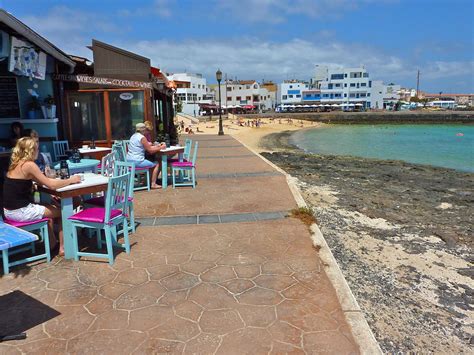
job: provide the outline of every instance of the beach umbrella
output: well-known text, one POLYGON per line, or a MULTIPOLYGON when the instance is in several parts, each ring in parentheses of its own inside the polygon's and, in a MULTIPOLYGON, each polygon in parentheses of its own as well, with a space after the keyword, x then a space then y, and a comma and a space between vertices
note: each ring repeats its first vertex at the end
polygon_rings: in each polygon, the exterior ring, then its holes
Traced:
POLYGON ((337 104, 333 104, 332 107, 339 107, 339 105, 337 104))
POLYGON ((324 107, 331 107, 331 105, 329 104, 325 104, 324 107))
POLYGON ((352 103, 350 103, 346 106, 352 107, 356 106, 352 103))
POLYGON ((355 106, 362 106, 364 105, 360 103, 356 103, 355 106))
POLYGON ((310 107, 315 108, 319 107, 319 105, 312 104, 314 105, 310 105, 310 107))
POLYGON ((312 107, 309 105, 304 105, 305 109, 306 108, 312 107))
POLYGON ((343 103, 342 102, 339 106, 339 107, 343 107, 347 105, 343 103))

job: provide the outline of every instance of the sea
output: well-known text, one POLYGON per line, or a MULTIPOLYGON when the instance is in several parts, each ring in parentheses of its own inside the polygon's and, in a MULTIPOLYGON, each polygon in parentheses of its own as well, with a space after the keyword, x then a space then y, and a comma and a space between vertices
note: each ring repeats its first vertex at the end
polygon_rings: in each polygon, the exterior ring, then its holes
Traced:
POLYGON ((319 128, 299 131, 292 136, 290 142, 307 152, 326 155, 339 155, 390 160, 400 160, 412 163, 450 168, 465 172, 474 172, 474 125, 448 124, 362 124, 348 125, 340 124, 319 128))

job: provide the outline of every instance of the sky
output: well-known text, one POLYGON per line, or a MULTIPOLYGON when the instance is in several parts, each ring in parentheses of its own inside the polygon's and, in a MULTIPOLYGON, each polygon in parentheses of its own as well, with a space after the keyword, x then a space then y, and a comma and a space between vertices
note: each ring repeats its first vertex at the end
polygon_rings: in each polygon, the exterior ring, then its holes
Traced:
POLYGON ((86 46, 90 45, 93 38, 150 58, 153 65, 169 73, 185 72, 202 74, 211 83, 216 82, 215 73, 219 68, 228 78, 280 81, 288 79, 309 80, 314 74, 315 65, 327 65, 333 67, 365 66, 373 80, 399 84, 403 87, 416 88, 417 71, 420 70, 420 90, 433 93, 474 93, 474 0, 147 0, 83 0, 79 1, 67 0, 0 0, 0 7, 8 11, 67 53, 86 57, 92 60, 92 53, 86 46))

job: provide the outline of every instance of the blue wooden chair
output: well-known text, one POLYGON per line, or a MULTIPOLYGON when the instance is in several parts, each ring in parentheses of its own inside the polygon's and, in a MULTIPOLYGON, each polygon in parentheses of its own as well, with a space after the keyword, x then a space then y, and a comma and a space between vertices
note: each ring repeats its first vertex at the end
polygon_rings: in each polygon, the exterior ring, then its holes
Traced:
POLYGON ((69 150, 69 145, 68 141, 53 141, 53 147, 54 159, 56 162, 59 161, 59 157, 62 156, 66 155, 66 151, 69 150))
MULTIPOLYGON (((185 140, 185 143, 183 155, 183 161, 189 161, 190 159, 190 155, 192 144, 192 140, 188 138, 188 139, 185 140)), ((171 158, 167 161, 171 164, 175 162, 179 162, 179 159, 177 158, 171 158)))
POLYGON ((73 229, 74 258, 77 262, 81 256, 103 258, 107 258, 111 266, 114 262, 114 258, 113 247, 114 245, 125 249, 126 253, 130 254, 130 243, 128 230, 127 213, 128 212, 130 183, 131 176, 129 172, 128 174, 109 178, 108 185, 104 207, 98 207, 88 208, 67 218, 71 221, 73 229), (79 250, 77 227, 93 229, 98 231, 98 247, 101 248, 103 243, 100 231, 104 229, 105 235, 105 242, 107 250, 107 254, 101 253, 83 252, 79 250), (117 232, 117 226, 123 224, 123 230, 124 244, 118 243, 117 232))
MULTIPOLYGON (((131 177, 135 175, 135 167, 133 163, 127 162, 122 162, 118 161, 113 164, 113 174, 107 174, 107 176, 120 176, 129 173, 131 177)), ((135 233, 136 229, 134 214, 134 206, 133 202, 134 196, 133 197, 134 191, 133 192, 134 182, 132 178, 130 179, 129 196, 129 204, 128 206, 129 210, 128 217, 130 221, 129 226, 129 232, 135 233)), ((105 196, 99 196, 86 200, 84 204, 100 207, 105 207, 105 196)), ((123 229, 118 232, 123 234, 123 229)), ((104 163, 105 158, 104 156, 103 163, 104 163)), ((112 156, 114 154, 110 153, 112 156)))
POLYGON ((121 141, 124 149, 125 153, 128 153, 128 147, 130 140, 123 140, 121 141))
POLYGON ((2 221, 0 217, 0 249, 2 252, 1 256, 3 260, 3 264, 4 274, 8 274, 10 267, 43 259, 47 259, 48 264, 51 260, 48 227, 48 218, 44 218, 39 220, 27 222, 19 222, 8 220, 2 221), (39 238, 30 232, 39 230, 40 239, 44 244, 44 248, 45 250, 43 254, 35 255, 21 259, 11 262, 9 260, 9 256, 26 251, 30 251, 35 254, 35 241, 39 238), (27 233, 21 233, 21 230, 25 231, 27 233))
POLYGON ((193 154, 192 161, 175 162, 171 165, 172 169, 173 189, 177 186, 191 186, 195 189, 196 181, 196 163, 198 147, 198 142, 195 142, 193 154), (176 173, 180 173, 180 177, 182 174, 182 179, 179 181, 176 180, 176 173))
MULTIPOLYGON (((134 186, 133 190, 136 191, 141 190, 145 190, 145 189, 149 191, 151 188, 149 168, 143 168, 135 167, 135 174, 133 177, 135 182, 135 177, 137 182, 134 186), (140 178, 143 174, 146 180, 146 184, 142 186, 139 184, 140 178)), ((112 152, 116 155, 117 161, 127 162, 126 155, 123 141, 115 141, 112 147, 112 152)))

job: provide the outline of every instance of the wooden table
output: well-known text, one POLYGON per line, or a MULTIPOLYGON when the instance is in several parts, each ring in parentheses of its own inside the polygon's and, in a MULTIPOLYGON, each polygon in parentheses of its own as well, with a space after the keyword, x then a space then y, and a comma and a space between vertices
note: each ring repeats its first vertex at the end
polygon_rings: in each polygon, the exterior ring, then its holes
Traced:
POLYGON ((162 189, 166 189, 168 184, 168 170, 167 172, 168 164, 168 158, 178 154, 179 160, 179 161, 183 161, 183 156, 184 150, 185 148, 181 146, 170 146, 170 147, 160 151, 156 155, 161 156, 162 162, 162 189))
POLYGON ((49 189, 43 186, 39 186, 38 190, 42 193, 51 195, 55 195, 61 198, 61 212, 64 242, 65 259, 71 259, 74 255, 73 250, 72 226, 68 218, 74 214, 73 209, 73 197, 90 194, 107 190, 109 178, 98 174, 90 173, 84 173, 84 179, 81 183, 69 185, 65 187, 55 190, 49 189))
POLYGON ((95 149, 87 148, 80 148, 78 149, 80 154, 85 157, 89 157, 95 159, 101 160, 103 156, 111 152, 111 148, 105 147, 96 147, 95 149))
MULTIPOLYGON (((80 159, 82 160, 78 163, 74 163, 69 160, 67 161, 69 169, 69 171, 71 175, 88 171, 90 171, 94 173, 97 173, 98 165, 101 161, 94 159, 80 159)), ((60 163, 59 163, 54 166, 56 170, 60 168, 60 163)))

